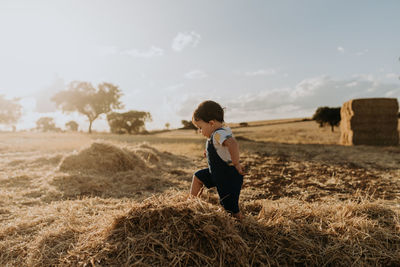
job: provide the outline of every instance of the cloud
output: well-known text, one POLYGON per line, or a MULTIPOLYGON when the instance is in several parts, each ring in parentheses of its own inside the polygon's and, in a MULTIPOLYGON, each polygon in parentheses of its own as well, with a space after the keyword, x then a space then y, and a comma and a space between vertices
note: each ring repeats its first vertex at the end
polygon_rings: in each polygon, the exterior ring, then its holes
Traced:
POLYGON ((184 75, 186 77, 184 78, 191 79, 199 79, 206 78, 208 76, 204 71, 200 70, 193 70, 189 72, 184 75))
POLYGON ((318 107, 322 106, 339 107, 345 102, 354 98, 361 98, 384 97, 400 98, 400 85, 396 84, 384 83, 376 79, 373 80, 366 74, 367 79, 361 76, 346 80, 335 80, 327 76, 314 77, 300 81, 297 85, 291 88, 269 89, 263 90, 257 93, 240 95, 227 101, 227 106, 231 113, 231 121, 294 117, 310 117, 318 107))
POLYGON ((400 75, 395 73, 388 73, 384 76, 389 79, 393 79, 393 78, 397 79, 400 75))
POLYGON ((172 93, 178 93, 183 87, 184 89, 184 84, 182 83, 178 84, 177 84, 169 86, 163 89, 164 92, 168 92, 169 94, 172 93))
POLYGON ((291 95, 291 102, 303 107, 315 107, 321 105, 341 106, 342 104, 350 99, 357 98, 387 97, 389 96, 400 97, 400 85, 397 84, 385 83, 369 75, 361 76, 348 80, 334 80, 327 76, 323 76, 305 80, 296 85, 295 89, 291 95), (298 92, 307 92, 307 94, 299 95, 298 92))
POLYGON ((104 56, 111 55, 115 55, 119 53, 117 46, 97 46, 95 50, 96 51, 98 55, 104 56))
POLYGON ((169 107, 170 118, 176 118, 175 122, 179 123, 181 119, 189 120, 192 112, 200 102, 208 99, 212 99, 218 102, 224 107, 226 107, 226 122, 232 122, 249 121, 280 118, 311 117, 317 108, 321 106, 339 107, 345 102, 351 99, 356 98, 387 97, 400 98, 400 84, 387 83, 370 75, 363 75, 359 74, 351 78, 340 80, 334 79, 327 75, 309 78, 302 80, 292 87, 274 88, 267 88, 257 91, 243 93, 244 90, 223 95, 220 94, 221 90, 207 91, 190 91, 181 84, 169 87, 167 88, 174 92, 165 96, 165 105, 169 107))
POLYGON ((200 41, 201 40, 201 36, 197 33, 193 31, 189 33, 178 33, 176 37, 173 40, 172 45, 172 49, 177 52, 179 52, 186 48, 187 47, 196 47, 200 41))
POLYGON ((373 76, 375 75, 369 74, 354 74, 352 77, 356 79, 371 81, 372 82, 376 80, 377 79, 373 76))
POLYGON ((136 50, 138 49, 134 49, 126 50, 119 53, 123 55, 128 55, 133 57, 142 58, 150 58, 162 56, 164 55, 164 50, 161 48, 155 46, 151 46, 148 50, 142 51, 136 50))
POLYGON ((146 50, 142 50, 142 51, 135 48, 124 50, 121 49, 116 46, 100 46, 96 47, 96 51, 98 55, 104 56, 121 55, 127 55, 132 57, 141 58, 150 58, 162 56, 165 54, 163 49, 153 45, 146 50))
POLYGON ((196 107, 203 101, 209 99, 205 97, 200 95, 192 95, 194 94, 185 96, 178 100, 179 101, 179 105, 175 105, 175 111, 177 115, 183 119, 188 120, 190 120, 193 112, 196 107))
POLYGON ((349 87, 353 87, 357 86, 357 82, 353 81, 348 83, 344 86, 349 87))
POLYGON ((368 49, 363 49, 365 50, 360 51, 354 54, 357 56, 361 56, 365 55, 368 51, 368 49))
POLYGON ((278 73, 278 69, 270 68, 268 69, 262 69, 254 71, 250 71, 245 73, 246 76, 267 76, 274 75, 278 73))
POLYGON ((337 51, 341 52, 339 53, 344 53, 345 49, 341 46, 338 46, 337 49, 337 51))

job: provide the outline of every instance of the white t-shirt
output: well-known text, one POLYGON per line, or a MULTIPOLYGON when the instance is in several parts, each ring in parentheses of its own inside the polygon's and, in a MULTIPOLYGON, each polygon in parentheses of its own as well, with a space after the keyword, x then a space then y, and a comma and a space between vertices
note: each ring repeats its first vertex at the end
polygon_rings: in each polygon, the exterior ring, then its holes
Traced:
POLYGON ((233 135, 232 131, 229 127, 225 126, 217 130, 212 134, 213 138, 213 142, 214 148, 215 148, 217 153, 220 157, 223 160, 228 163, 228 164, 232 162, 231 157, 231 156, 227 147, 222 145, 224 141, 232 137, 233 137, 233 135))

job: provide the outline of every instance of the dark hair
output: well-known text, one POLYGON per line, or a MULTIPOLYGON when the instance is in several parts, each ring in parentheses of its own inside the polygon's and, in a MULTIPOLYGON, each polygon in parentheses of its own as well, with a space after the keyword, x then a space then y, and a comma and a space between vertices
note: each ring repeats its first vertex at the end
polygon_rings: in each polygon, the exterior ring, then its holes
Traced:
POLYGON ((213 101, 209 100, 208 100, 199 104, 199 105, 193 114, 193 119, 196 121, 203 120, 204 122, 208 122, 212 120, 215 120, 220 122, 224 122, 224 111, 222 107, 217 103, 213 101))

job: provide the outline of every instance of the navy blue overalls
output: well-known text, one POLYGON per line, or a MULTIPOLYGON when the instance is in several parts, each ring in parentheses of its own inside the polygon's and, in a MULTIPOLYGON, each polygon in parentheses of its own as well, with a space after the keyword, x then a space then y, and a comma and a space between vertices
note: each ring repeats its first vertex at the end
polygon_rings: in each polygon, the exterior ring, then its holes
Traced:
POLYGON ((224 209, 234 214, 239 212, 239 208, 238 204, 240 192, 243 182, 243 177, 237 170, 234 166, 230 165, 220 158, 213 144, 213 135, 212 133, 210 140, 207 141, 207 147, 206 151, 208 164, 209 168, 201 170, 195 173, 196 177, 198 177, 204 184, 207 188, 216 187, 220 198, 220 202, 224 209))

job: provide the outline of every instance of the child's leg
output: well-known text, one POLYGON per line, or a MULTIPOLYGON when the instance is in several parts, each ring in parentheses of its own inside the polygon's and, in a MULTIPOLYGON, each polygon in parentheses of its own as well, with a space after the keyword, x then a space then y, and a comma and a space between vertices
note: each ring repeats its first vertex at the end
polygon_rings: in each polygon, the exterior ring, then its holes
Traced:
POLYGON ((227 211, 233 216, 239 220, 243 218, 243 216, 240 211, 239 206, 239 200, 242 183, 242 178, 235 182, 237 182, 235 187, 231 187, 236 184, 234 182, 225 186, 216 187, 220 198, 220 203, 224 208, 227 211))
POLYGON ((201 180, 194 175, 193 176, 192 182, 191 186, 190 193, 192 196, 200 196, 202 192, 203 186, 203 182, 201 182, 201 180))

